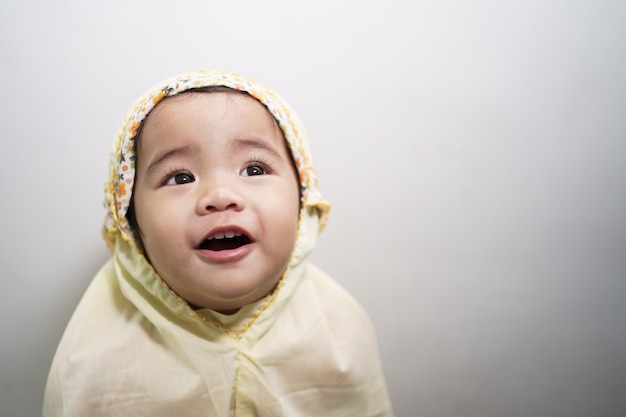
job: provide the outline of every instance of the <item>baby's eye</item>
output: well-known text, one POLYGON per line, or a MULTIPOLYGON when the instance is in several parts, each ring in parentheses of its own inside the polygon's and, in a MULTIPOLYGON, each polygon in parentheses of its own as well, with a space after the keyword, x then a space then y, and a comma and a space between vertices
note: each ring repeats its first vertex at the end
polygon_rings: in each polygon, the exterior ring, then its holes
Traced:
POLYGON ((191 174, 185 173, 178 173, 168 178, 165 184, 168 185, 178 185, 190 183, 195 181, 195 179, 191 174))
POLYGON ((268 170, 265 166, 258 164, 248 165, 242 172, 242 176, 254 176, 267 174, 268 170))

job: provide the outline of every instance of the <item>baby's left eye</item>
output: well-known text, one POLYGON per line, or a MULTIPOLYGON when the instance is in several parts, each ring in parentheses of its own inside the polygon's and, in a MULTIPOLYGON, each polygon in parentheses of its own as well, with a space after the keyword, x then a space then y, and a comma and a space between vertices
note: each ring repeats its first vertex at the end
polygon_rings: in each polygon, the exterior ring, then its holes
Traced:
POLYGON ((250 165, 245 168, 242 172, 243 177, 244 176, 252 176, 263 175, 267 173, 267 169, 263 166, 258 164, 253 164, 255 165, 250 165))

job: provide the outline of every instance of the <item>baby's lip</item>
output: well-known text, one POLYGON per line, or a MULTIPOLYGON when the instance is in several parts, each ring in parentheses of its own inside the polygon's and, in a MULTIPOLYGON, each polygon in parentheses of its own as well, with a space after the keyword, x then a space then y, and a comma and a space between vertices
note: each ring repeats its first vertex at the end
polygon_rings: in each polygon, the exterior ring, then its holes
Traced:
POLYGON ((235 249, 253 242, 251 235, 243 228, 236 226, 226 225, 228 226, 221 226, 213 229, 201 240, 197 246, 198 249, 203 250, 218 251, 235 249))

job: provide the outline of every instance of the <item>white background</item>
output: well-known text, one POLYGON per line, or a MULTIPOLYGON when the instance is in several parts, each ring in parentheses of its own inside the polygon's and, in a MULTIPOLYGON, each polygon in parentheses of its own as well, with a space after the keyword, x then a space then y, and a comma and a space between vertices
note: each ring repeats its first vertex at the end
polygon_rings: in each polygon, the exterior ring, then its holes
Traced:
POLYGON ((375 325, 395 412, 406 417, 625 416, 626 408, 626 2, 616 0, 402 1, 155 1, 4 0, 0 5, 0 135, 0 224, 2 248, 0 252, 0 413, 4 416, 39 416, 47 370, 66 323, 88 282, 108 255, 99 233, 104 211, 101 206, 110 143, 130 104, 159 80, 186 70, 204 68, 230 69, 252 77, 278 91, 299 113, 308 131, 323 193, 333 204, 332 217, 315 253, 315 261, 351 291, 369 313, 375 325))

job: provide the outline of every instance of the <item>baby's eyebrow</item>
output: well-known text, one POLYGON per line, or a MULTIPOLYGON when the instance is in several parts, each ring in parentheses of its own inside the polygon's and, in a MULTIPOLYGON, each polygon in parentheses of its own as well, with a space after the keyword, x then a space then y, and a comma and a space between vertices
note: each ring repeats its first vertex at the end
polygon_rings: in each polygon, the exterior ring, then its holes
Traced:
POLYGON ((148 175, 152 173, 158 169, 160 165, 161 165, 169 159, 179 156, 187 157, 193 155, 199 151, 199 146, 191 144, 183 146, 164 151, 156 154, 148 166, 146 172, 148 175))
POLYGON ((280 153, 276 150, 272 144, 270 144, 263 140, 252 138, 254 139, 236 139, 232 141, 231 145, 235 150, 248 149, 258 149, 263 150, 269 152, 272 156, 282 160, 280 153))

